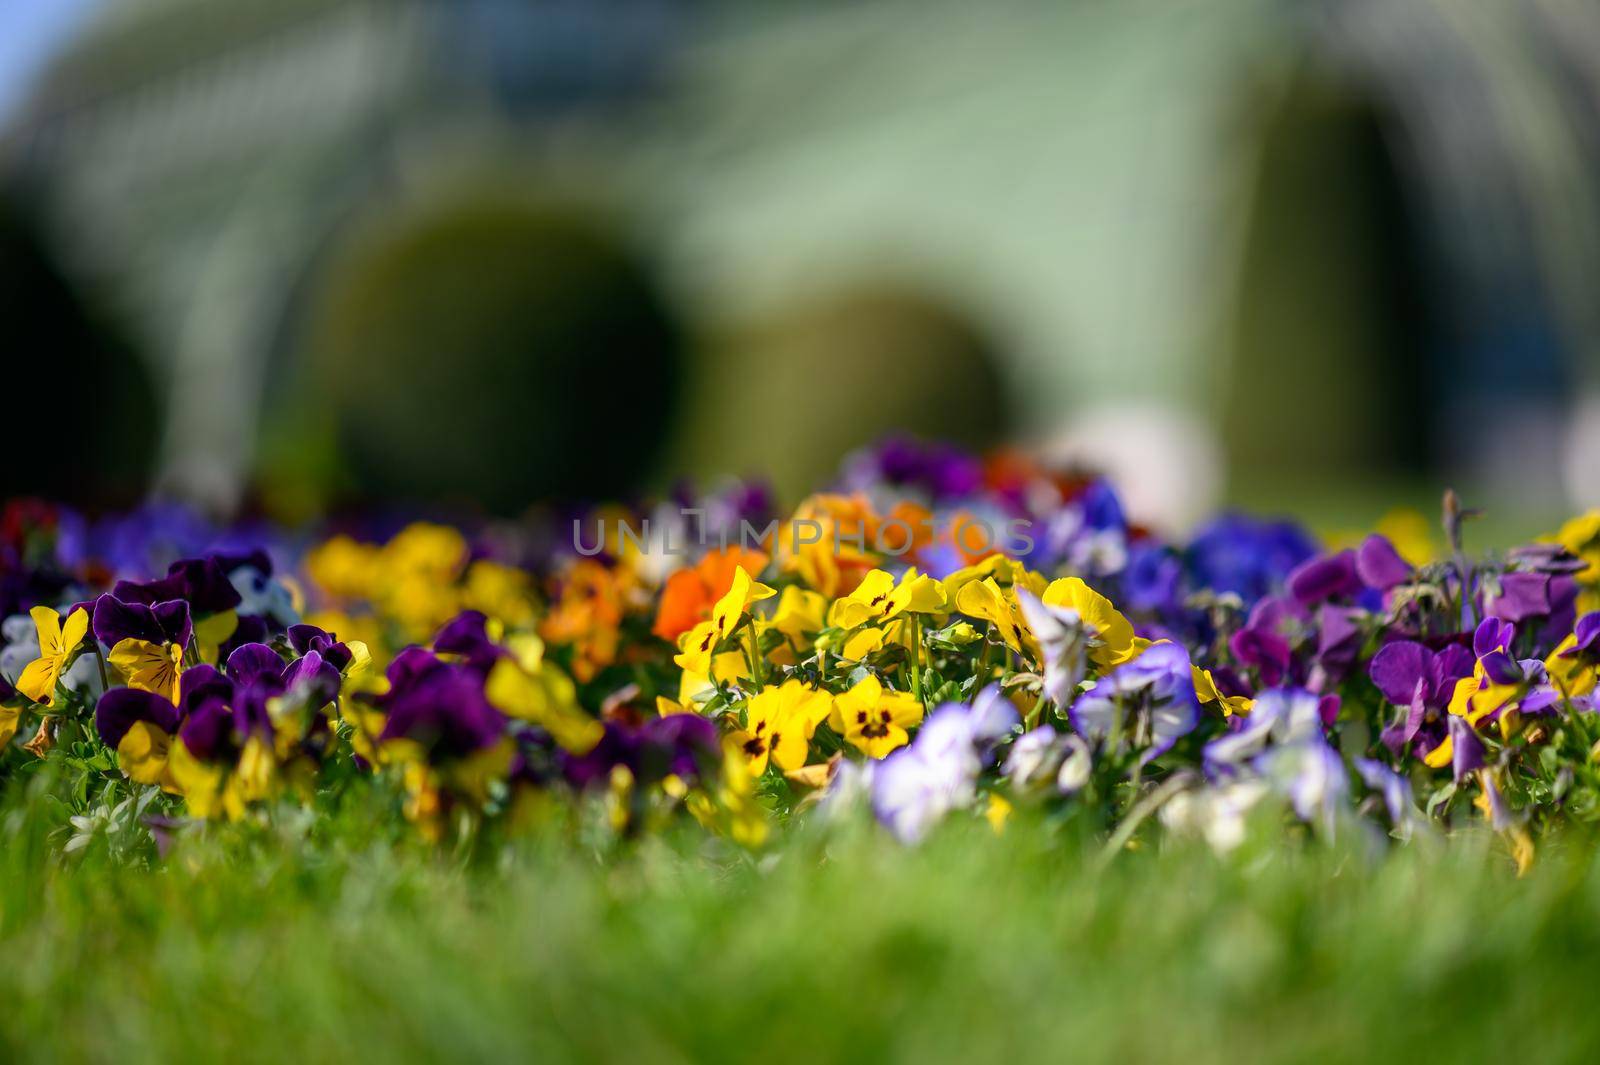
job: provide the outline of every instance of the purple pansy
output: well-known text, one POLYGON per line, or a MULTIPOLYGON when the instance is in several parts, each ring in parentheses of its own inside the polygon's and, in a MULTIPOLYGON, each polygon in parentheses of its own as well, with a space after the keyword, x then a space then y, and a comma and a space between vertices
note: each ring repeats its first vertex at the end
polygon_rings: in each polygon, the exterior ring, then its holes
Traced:
POLYGON ((568 783, 579 789, 605 785, 617 767, 627 768, 639 784, 655 783, 672 774, 692 783, 710 773, 720 757, 715 726, 708 720, 696 714, 669 714, 635 727, 616 721, 606 721, 602 737, 595 747, 580 756, 563 752, 557 755, 562 772, 568 783))
POLYGON ((132 726, 141 721, 154 725, 170 736, 177 732, 180 719, 178 709, 162 695, 134 688, 112 688, 99 698, 95 713, 95 727, 102 741, 115 750, 132 726))
POLYGON ((92 604, 91 627, 97 641, 107 647, 114 647, 123 639, 136 639, 158 644, 169 643, 182 647, 187 645, 193 632, 189 604, 180 599, 162 601, 151 604, 140 602, 125 602, 110 594, 102 594, 92 604))
POLYGON ((1466 647, 1452 643, 1435 652, 1419 642, 1401 640, 1389 643, 1379 650, 1368 666, 1369 677, 1391 703, 1407 710, 1400 722, 1385 729, 1380 738, 1397 755, 1415 742, 1419 753, 1425 753, 1442 741, 1444 734, 1439 718, 1448 705, 1459 680, 1472 674, 1475 658, 1466 647))
POLYGON ((1356 571, 1362 582, 1369 588, 1384 591, 1411 580, 1415 574, 1413 568, 1398 552, 1388 538, 1377 534, 1367 536, 1355 554, 1356 571))
POLYGON ((487 617, 476 610, 466 610, 447 622, 434 637, 433 646, 437 653, 459 655, 468 665, 486 675, 496 660, 506 652, 493 642, 487 634, 487 617))
POLYGON ((967 707, 957 704, 945 704, 928 716, 912 743, 886 757, 873 776, 871 788, 872 806, 877 817, 901 842, 915 843, 950 810, 967 805, 974 799, 976 781, 982 767, 972 729, 972 716, 967 707))
POLYGON ((1343 550, 1330 555, 1320 556, 1304 563, 1291 572, 1287 582, 1290 595, 1303 607, 1312 607, 1332 599, 1350 599, 1361 593, 1366 587, 1357 571, 1356 554, 1353 550, 1343 550))
POLYGON ((506 732, 506 719, 484 697, 482 676, 462 664, 448 663, 426 652, 419 655, 398 656, 388 671, 391 689, 371 701, 387 714, 379 741, 403 738, 419 744, 433 762, 463 758, 498 741, 506 732))
POLYGON ((170 566, 166 577, 146 582, 118 581, 111 592, 121 602, 152 604, 180 598, 188 602, 194 614, 203 616, 231 610, 239 605, 241 598, 214 557, 181 559, 170 566))
POLYGON ((1115 731, 1144 750, 1140 760, 1148 761, 1169 750, 1178 739, 1192 731, 1199 722, 1199 706, 1193 683, 1190 661, 1186 650, 1176 643, 1154 644, 1136 658, 1115 668, 1071 704, 1068 715, 1077 733, 1098 746, 1115 731))

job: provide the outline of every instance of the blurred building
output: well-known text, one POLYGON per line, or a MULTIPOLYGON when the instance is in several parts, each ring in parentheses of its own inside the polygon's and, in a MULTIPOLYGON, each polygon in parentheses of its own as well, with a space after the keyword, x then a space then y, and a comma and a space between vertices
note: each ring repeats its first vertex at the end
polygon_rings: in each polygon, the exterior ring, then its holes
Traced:
MULTIPOLYGON (((1600 391, 1600 62, 1600 11, 1582 0, 1101 3, 703 3, 633 0, 126 0, 111 4, 47 75, 4 141, 4 170, 70 279, 110 300, 171 399, 161 477, 169 489, 224 505, 237 498, 260 453, 259 418, 317 382, 319 337, 364 328, 405 339, 416 288, 373 319, 331 310, 384 264, 383 237, 436 221, 431 205, 525 194, 540 212, 570 200, 610 228, 695 344, 672 439, 631 445, 708 472, 778 465, 788 487, 807 482, 858 439, 893 424, 1023 436, 1123 472, 1139 513, 1180 522, 1213 504, 1225 483, 1459 477, 1537 508, 1596 501, 1594 406, 1573 399, 1600 391), (864 336, 912 353, 887 355, 907 403, 831 403, 863 356, 864 336), (757 409, 781 377, 784 432, 728 432, 717 411, 757 409), (769 375, 772 362, 817 366, 813 374, 769 375), (949 353, 917 375, 917 346, 949 353)), ((489 403, 561 389, 537 371, 483 390, 489 403)), ((528 339, 529 362, 559 363, 547 337, 528 339)), ((484 314, 501 315, 530 295, 507 291, 484 314)), ((379 354, 403 371, 428 354, 379 354)), ((542 236, 527 254, 561 257, 542 236)), ((343 395, 313 418, 339 418, 343 395)))

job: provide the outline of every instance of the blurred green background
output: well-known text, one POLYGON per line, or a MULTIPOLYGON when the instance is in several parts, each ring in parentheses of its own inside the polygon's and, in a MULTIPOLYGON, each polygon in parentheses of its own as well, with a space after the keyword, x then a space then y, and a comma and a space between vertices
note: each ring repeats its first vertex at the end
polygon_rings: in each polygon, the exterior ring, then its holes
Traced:
POLYGON ((57 441, 38 461, 7 464, 4 487, 108 505, 155 491, 223 512, 250 506, 293 518, 344 501, 466 502, 510 514, 537 500, 616 496, 689 475, 770 474, 788 499, 825 481, 845 452, 893 430, 945 436, 976 446, 1009 443, 1109 470, 1140 520, 1178 529, 1225 502, 1296 511, 1327 527, 1367 524, 1394 504, 1432 508, 1445 482, 1492 509, 1505 536, 1531 535, 1600 493, 1600 66, 1600 8, 1576 0, 1052 3, 409 0, 12 0, 0 17, 0 294, 12 334, 14 411, 57 441))

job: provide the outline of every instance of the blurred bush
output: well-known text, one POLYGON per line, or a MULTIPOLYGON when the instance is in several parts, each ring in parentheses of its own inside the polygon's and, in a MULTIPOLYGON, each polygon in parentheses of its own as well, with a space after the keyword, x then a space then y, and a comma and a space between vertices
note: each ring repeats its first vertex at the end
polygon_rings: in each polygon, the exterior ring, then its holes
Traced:
POLYGON ((305 483, 306 466, 319 464, 304 453, 304 441, 320 440, 327 446, 318 483, 328 492, 422 502, 473 502, 507 513, 539 499, 613 496, 634 487, 659 454, 676 400, 682 350, 681 330, 649 275, 605 223, 585 211, 523 197, 476 192, 385 211, 376 224, 360 228, 327 261, 298 361, 308 387, 280 398, 266 482, 282 486, 305 483), (314 390, 322 396, 317 426, 308 426, 296 402, 314 390))

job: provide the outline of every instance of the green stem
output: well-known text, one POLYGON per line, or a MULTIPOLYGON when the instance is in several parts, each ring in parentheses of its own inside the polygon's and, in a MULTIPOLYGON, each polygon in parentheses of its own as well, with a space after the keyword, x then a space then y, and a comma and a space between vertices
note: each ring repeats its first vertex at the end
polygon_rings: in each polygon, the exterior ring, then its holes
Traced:
POLYGON ((98 639, 93 642, 95 656, 97 663, 99 675, 102 683, 102 691, 106 691, 110 689, 105 659, 101 651, 98 639))
POLYGON ((765 675, 764 662, 761 656, 753 618, 746 616, 745 623, 749 637, 749 645, 746 652, 753 676, 759 689, 765 688, 765 675))
POLYGON ((1129 842, 1141 823, 1174 795, 1188 787, 1192 781, 1186 774, 1176 773, 1162 784, 1133 805, 1110 837, 1095 863, 1097 869, 1104 869, 1129 842))
POLYGON ((1026 731, 1031 731, 1037 726, 1042 714, 1043 709, 1047 701, 1046 694, 1041 685, 1041 691, 1034 705, 1027 714, 1024 727, 1026 731))
POLYGON ((912 692, 919 702, 924 702, 922 690, 921 669, 921 624, 920 615, 911 615, 912 635, 911 658, 911 688, 912 692))

